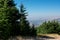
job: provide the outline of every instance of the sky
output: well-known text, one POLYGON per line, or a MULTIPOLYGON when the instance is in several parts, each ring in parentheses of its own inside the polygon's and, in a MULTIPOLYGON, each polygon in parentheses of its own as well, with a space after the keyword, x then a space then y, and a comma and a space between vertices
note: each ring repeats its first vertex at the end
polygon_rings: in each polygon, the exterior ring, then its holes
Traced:
POLYGON ((56 18, 60 18, 60 0, 14 0, 16 4, 16 8, 17 6, 18 10, 21 4, 22 3, 23 3, 28 13, 28 19, 32 20, 31 19, 33 20, 41 18, 49 18, 50 16, 51 19, 56 18))

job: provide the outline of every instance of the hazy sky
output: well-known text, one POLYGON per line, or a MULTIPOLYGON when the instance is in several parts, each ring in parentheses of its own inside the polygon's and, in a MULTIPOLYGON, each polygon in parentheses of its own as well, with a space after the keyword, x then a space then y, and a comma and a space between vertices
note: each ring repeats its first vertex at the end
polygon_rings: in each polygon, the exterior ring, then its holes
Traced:
POLYGON ((16 2, 18 9, 21 3, 23 3, 28 13, 28 18, 31 19, 35 19, 44 17, 48 18, 49 17, 53 18, 58 17, 60 17, 60 0, 15 0, 15 4, 16 2))

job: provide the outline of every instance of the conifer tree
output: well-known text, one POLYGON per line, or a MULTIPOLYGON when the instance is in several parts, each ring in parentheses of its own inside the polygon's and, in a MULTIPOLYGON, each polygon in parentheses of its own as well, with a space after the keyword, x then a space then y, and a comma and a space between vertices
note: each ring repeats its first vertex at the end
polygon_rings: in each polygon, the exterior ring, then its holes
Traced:
POLYGON ((4 40, 9 37, 13 35, 14 36, 18 34, 20 32, 17 32, 21 29, 17 29, 21 27, 17 25, 20 23, 16 20, 18 20, 20 18, 18 10, 15 6, 14 1, 12 0, 0 0, 0 38, 4 39, 4 40))
POLYGON ((12 31, 11 29, 11 35, 14 36, 21 34, 20 33, 20 26, 18 21, 17 21, 20 17, 19 10, 16 8, 13 0, 9 0, 7 4, 8 8, 8 14, 9 12, 8 17, 9 15, 8 20, 9 18, 9 23, 11 23, 12 27, 11 26, 12 31))
POLYGON ((20 19, 21 31, 21 35, 27 36, 25 35, 31 35, 29 34, 30 32, 30 26, 28 21, 26 17, 27 15, 26 11, 23 4, 21 4, 20 9, 20 15, 21 15, 20 19))
POLYGON ((31 30, 31 36, 36 36, 37 35, 35 25, 33 23, 31 30))

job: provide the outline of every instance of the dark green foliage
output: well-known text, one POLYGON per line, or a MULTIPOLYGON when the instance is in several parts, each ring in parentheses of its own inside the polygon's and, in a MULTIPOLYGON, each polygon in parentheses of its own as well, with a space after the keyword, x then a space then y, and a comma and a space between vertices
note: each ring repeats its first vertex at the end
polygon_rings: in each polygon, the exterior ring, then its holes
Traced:
POLYGON ((26 11, 24 8, 23 3, 20 8, 20 12, 21 16, 20 19, 21 30, 20 28, 21 32, 21 36, 22 35, 24 36, 29 35, 30 29, 29 23, 26 19, 26 14, 28 14, 24 12, 26 11))
POLYGON ((20 34, 20 26, 18 21, 17 21, 20 17, 19 10, 16 8, 13 0, 9 0, 11 1, 8 1, 7 5, 8 9, 7 13, 8 11, 9 15, 8 13, 9 18, 8 16, 9 21, 7 22, 11 23, 11 27, 10 34, 11 36, 15 36, 20 34))
POLYGON ((21 32, 21 35, 26 36, 31 36, 36 35, 36 32, 34 26, 31 28, 28 21, 26 17, 27 15, 26 11, 23 5, 23 3, 20 8, 20 16, 21 14, 20 20, 21 30, 20 28, 21 32))
POLYGON ((0 7, 0 38, 4 39, 4 40, 10 37, 9 37, 14 35, 14 36, 17 35, 17 33, 21 32, 19 30, 20 30, 19 28, 20 28, 20 26, 18 26, 20 24, 17 21, 20 18, 19 14, 18 14, 19 12, 18 12, 18 9, 16 8, 14 3, 13 0, 0 0, 0 5, 1 7, 0 7), (19 32, 18 32, 19 31, 19 32))
POLYGON ((33 23, 31 30, 31 36, 37 36, 36 30, 37 31, 33 23))
POLYGON ((37 32, 40 33, 46 33, 44 34, 49 33, 60 33, 60 29, 59 31, 60 27, 60 26, 58 22, 59 21, 54 21, 56 20, 52 21, 45 22, 37 28, 37 32))
POLYGON ((8 37, 9 37, 10 31, 9 29, 11 25, 12 24, 8 23, 9 18, 8 20, 7 18, 8 16, 6 10, 7 12, 7 4, 6 0, 5 1, 1 0, 0 1, 1 2, 0 5, 1 5, 0 10, 0 38, 4 39, 8 37), (8 26, 9 26, 9 27, 8 28, 8 26), (6 34, 7 34, 7 35, 6 36, 6 34))
POLYGON ((25 10, 23 4, 22 4, 20 8, 20 15, 21 13, 20 17, 20 21, 21 29, 20 28, 21 32, 21 35, 26 35, 28 30, 26 30, 30 28, 29 27, 28 20, 27 22, 26 17, 25 10), (28 27, 28 28, 27 28, 27 27, 28 27))
POLYGON ((29 36, 36 35, 36 31, 34 27, 34 26, 31 28, 28 21, 26 17, 27 15, 25 11, 26 11, 23 5, 22 4, 20 8, 20 12, 19 14, 19 10, 16 8, 13 0, 0 0, 0 39, 7 40, 9 37, 14 36, 22 35, 25 36, 29 36), (18 21, 19 20, 21 21, 18 21))

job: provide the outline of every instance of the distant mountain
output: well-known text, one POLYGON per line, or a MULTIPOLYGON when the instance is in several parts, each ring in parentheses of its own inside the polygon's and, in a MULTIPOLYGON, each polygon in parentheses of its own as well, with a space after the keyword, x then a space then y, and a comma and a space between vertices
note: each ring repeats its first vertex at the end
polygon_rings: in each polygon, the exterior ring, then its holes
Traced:
MULTIPOLYGON (((48 21, 50 20, 51 21, 49 18, 45 18, 47 19, 42 19, 30 20, 30 24, 35 24, 33 25, 38 26, 42 24, 43 22, 48 21)), ((60 18, 55 18, 57 19, 53 19, 51 20, 56 20, 56 21, 60 22, 60 18)))
POLYGON ((36 26, 38 26, 44 22, 44 20, 39 19, 37 20, 30 20, 30 24, 32 25, 33 24, 36 26))
POLYGON ((60 22, 60 18, 58 18, 54 20, 56 20, 56 21, 60 22))

